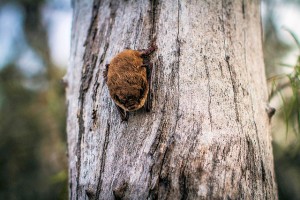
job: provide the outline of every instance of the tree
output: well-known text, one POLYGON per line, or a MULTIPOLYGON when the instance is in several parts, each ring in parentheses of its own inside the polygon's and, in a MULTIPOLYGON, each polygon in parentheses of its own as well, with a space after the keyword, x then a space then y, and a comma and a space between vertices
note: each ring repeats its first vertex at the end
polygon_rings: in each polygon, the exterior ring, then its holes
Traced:
POLYGON ((275 181, 269 119, 265 109, 268 100, 262 51, 261 21, 258 1, 168 1, 104 1, 94 0, 94 2, 74 0, 73 5, 74 9, 71 54, 71 60, 66 78, 68 83, 67 90, 68 116, 67 122, 69 167, 69 190, 71 199, 168 199, 215 199, 219 198, 234 199, 277 199, 277 190, 275 181), (153 107, 150 113, 139 111, 131 113, 128 123, 121 122, 120 116, 109 95, 102 74, 112 57, 126 47, 134 49, 142 49, 147 47, 154 37, 158 48, 152 59, 154 64, 153 73, 153 107))

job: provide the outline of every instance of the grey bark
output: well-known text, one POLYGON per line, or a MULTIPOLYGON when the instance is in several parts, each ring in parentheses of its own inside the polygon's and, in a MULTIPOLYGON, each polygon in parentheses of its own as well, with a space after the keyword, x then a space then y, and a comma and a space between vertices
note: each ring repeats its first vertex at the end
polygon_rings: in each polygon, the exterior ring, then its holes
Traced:
POLYGON ((70 199, 277 199, 277 190, 275 180, 269 121, 265 108, 267 97, 267 92, 263 59, 260 11, 259 0, 224 0, 220 1, 210 0, 180 0, 176 1, 166 0, 143 1, 73 0, 74 9, 70 63, 66 77, 68 83, 67 92, 68 114, 67 122, 69 167, 69 191, 70 199), (158 49, 151 60, 154 64, 153 75, 153 109, 149 114, 142 110, 131 113, 128 123, 122 123, 116 108, 109 96, 107 87, 102 76, 105 66, 115 54, 127 47, 134 49, 146 49, 155 35, 158 49))

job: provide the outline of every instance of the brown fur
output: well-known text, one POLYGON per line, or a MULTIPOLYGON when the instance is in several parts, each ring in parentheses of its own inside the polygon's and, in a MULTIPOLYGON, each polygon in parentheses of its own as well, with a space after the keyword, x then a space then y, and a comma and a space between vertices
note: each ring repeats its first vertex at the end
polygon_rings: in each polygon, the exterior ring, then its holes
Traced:
POLYGON ((141 52, 134 50, 125 50, 115 56, 111 61, 108 68, 107 75, 107 83, 110 95, 116 104, 120 107, 126 111, 132 111, 140 109, 145 103, 149 89, 147 79, 147 75, 146 68, 142 66, 143 64, 143 60, 141 52))

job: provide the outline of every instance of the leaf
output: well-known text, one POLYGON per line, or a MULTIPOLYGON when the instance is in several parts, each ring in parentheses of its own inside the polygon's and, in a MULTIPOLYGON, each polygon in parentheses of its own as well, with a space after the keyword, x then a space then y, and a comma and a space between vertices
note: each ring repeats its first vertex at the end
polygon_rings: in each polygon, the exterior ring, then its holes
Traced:
POLYGON ((297 37, 295 33, 286 27, 283 27, 283 29, 287 31, 289 34, 290 32, 290 34, 293 38, 295 41, 297 45, 299 50, 300 50, 300 42, 297 37))

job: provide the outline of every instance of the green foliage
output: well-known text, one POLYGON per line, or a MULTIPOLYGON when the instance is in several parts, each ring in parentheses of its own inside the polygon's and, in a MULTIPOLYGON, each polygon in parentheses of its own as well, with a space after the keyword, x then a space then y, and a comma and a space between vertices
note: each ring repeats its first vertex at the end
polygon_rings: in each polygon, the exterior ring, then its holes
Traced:
MULTIPOLYGON (((24 86, 24 82, 28 80, 13 64, 4 68, 0 73, 0 94, 1 98, 0 113, 0 175, 0 199, 59 199, 63 194, 66 198, 66 162, 64 158, 60 159, 54 159, 50 157, 54 155, 61 157, 64 152, 65 147, 59 129, 64 127, 64 120, 56 121, 55 114, 53 115, 48 107, 54 100, 58 104, 63 103, 56 98, 63 100, 63 94, 49 98, 49 91, 58 89, 52 88, 45 92, 33 90, 24 86), (61 124, 60 126, 53 127, 53 124, 61 124), (57 170, 63 170, 58 173, 54 174, 57 170)), ((60 105, 53 109, 60 109, 64 104, 60 105)))
POLYGON ((286 40, 290 37, 280 37, 278 32, 282 32, 282 26, 278 23, 282 17, 282 15, 289 16, 292 23, 286 24, 286 26, 293 27, 293 22, 294 20, 287 9, 292 7, 295 8, 300 6, 300 0, 281 0, 277 1, 271 0, 263 0, 265 8, 263 17, 264 21, 264 57, 266 69, 266 74, 269 79, 271 94, 269 98, 271 105, 275 107, 277 111, 271 122, 272 127, 274 159, 276 178, 278 188, 279 200, 296 200, 300 199, 300 194, 299 190, 300 186, 300 151, 299 132, 299 55, 297 63, 296 61, 292 66, 284 64, 277 64, 283 62, 282 60, 291 54, 291 50, 297 45, 299 50, 299 43, 296 34, 290 31, 290 33, 296 42, 296 45, 292 45, 286 40), (290 132, 294 132, 296 134, 287 134, 290 132), (274 74, 279 74, 275 76, 271 76, 274 74))
POLYGON ((300 76, 300 43, 295 34, 291 31, 286 29, 292 36, 294 39, 299 49, 299 55, 297 59, 296 64, 292 66, 285 64, 281 64, 282 66, 291 68, 292 72, 284 74, 277 75, 270 78, 269 80, 271 80, 273 84, 272 85, 272 91, 270 97, 272 98, 277 92, 281 98, 283 102, 283 116, 286 123, 286 131, 288 134, 288 130, 289 124, 291 124, 294 132, 299 134, 300 132, 300 76), (288 96, 289 95, 284 95, 282 91, 287 89, 290 89, 292 92, 292 94, 288 96), (283 85, 281 82, 282 78, 287 80, 283 85))
MULTIPOLYGON (((25 35, 28 48, 37 54, 44 65, 42 71, 36 74, 28 76, 21 69, 17 61, 13 61, 9 64, 0 69, 0 199, 63 199, 67 199, 67 170, 66 147, 65 120, 66 122, 65 107, 64 88, 60 83, 60 79, 65 73, 63 69, 54 65, 49 54, 48 39, 46 28, 42 21, 41 11, 45 1, 43 0, 18 0, 8 1, 1 1, 0 6, 6 3, 10 3, 17 4, 24 12, 24 20, 23 29, 25 35)), ((18 49, 11 49, 10 51, 18 51, 18 49)), ((20 43, 23 41, 16 41, 20 43)))

